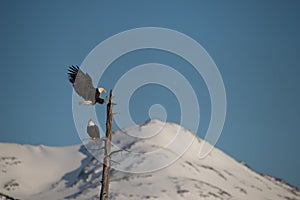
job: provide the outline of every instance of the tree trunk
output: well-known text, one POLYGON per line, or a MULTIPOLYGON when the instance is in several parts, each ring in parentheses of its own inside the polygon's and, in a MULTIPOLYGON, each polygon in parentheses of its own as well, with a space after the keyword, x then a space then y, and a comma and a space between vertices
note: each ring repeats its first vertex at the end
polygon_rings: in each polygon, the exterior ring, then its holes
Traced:
POLYGON ((102 181, 101 188, 100 196, 100 200, 108 200, 109 190, 110 163, 111 146, 112 128, 112 114, 113 116, 112 109, 113 105, 112 100, 112 90, 110 90, 109 101, 107 105, 107 112, 106 131, 105 150, 104 154, 103 165, 102 181))

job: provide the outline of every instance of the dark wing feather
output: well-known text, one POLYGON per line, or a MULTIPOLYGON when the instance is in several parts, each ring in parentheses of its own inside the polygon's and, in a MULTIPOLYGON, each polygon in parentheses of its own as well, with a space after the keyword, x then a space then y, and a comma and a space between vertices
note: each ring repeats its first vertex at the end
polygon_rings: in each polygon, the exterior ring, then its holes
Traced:
POLYGON ((76 77, 77 74, 79 70, 79 67, 77 66, 70 66, 68 70, 68 74, 70 76, 68 77, 70 82, 73 84, 74 84, 76 77))
POLYGON ((82 97, 86 100, 96 101, 95 100, 95 87, 93 86, 91 77, 86 73, 84 73, 80 70, 78 66, 70 66, 68 70, 69 80, 72 84, 74 88, 78 95, 82 97))
POLYGON ((87 131, 88 135, 92 138, 100 138, 100 136, 99 129, 97 125, 93 125, 95 126, 89 126, 87 127, 87 131))

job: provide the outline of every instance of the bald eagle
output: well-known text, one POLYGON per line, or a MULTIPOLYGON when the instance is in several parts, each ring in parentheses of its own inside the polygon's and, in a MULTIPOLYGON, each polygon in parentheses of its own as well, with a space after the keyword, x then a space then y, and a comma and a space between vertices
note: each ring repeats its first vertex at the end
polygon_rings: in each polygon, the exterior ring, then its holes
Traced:
POLYGON ((88 121, 87 132, 90 137, 90 139, 95 140, 93 141, 100 139, 100 135, 98 126, 91 120, 93 119, 91 119, 88 121))
POLYGON ((95 88, 93 85, 92 80, 88 73, 84 73, 84 72, 80 70, 78 66, 70 66, 68 70, 68 79, 69 79, 78 95, 82 97, 85 100, 81 102, 80 101, 80 105, 93 105, 97 103, 102 104, 107 100, 107 95, 104 99, 99 97, 101 93, 106 93, 106 90, 103 88, 95 88))

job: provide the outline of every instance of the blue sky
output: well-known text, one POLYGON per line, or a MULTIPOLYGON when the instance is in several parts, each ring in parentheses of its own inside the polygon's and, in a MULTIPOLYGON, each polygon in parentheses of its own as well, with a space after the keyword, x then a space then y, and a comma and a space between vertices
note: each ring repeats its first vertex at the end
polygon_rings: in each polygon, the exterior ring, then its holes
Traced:
MULTIPOLYGON (((2 93, 0 107, 1 114, 0 123, 0 142, 12 142, 29 144, 62 145, 77 144, 81 142, 76 132, 72 115, 72 89, 67 80, 66 72, 69 65, 80 65, 91 50, 102 41, 113 35, 126 30, 139 27, 162 27, 177 30, 191 37, 202 45, 217 64, 225 85, 227 97, 227 116, 224 128, 217 147, 237 159, 245 162, 257 171, 282 178, 300 188, 300 161, 299 157, 300 125, 300 90, 299 86, 300 42, 300 5, 299 1, 253 1, 249 2, 231 1, 127 1, 112 2, 104 1, 6 1, 1 1, 0 24, 1 28, 0 43, 1 58, 0 89, 2 93)), ((197 94, 201 104, 201 123, 198 133, 202 138, 208 125, 210 116, 208 92, 203 82, 183 60, 171 54, 152 50, 130 53, 121 57, 113 63, 101 81, 106 88, 113 87, 114 81, 133 66, 150 62, 164 63, 174 67, 191 80, 193 86, 201 88, 203 92, 197 94)), ((148 107, 155 103, 163 103, 169 114, 167 120, 177 122, 179 118, 178 103, 171 92, 164 88, 156 86, 145 86, 133 94, 130 110, 135 122, 144 122, 148 117, 148 107), (154 87, 156 92, 152 93, 154 87)))

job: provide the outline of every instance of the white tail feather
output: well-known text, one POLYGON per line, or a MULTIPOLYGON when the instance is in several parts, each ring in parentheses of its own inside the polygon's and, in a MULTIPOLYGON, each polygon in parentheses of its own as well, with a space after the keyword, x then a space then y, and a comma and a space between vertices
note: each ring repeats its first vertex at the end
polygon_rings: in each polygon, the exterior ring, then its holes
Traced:
POLYGON ((88 100, 89 101, 82 101, 78 104, 81 105, 92 105, 92 101, 88 100))

